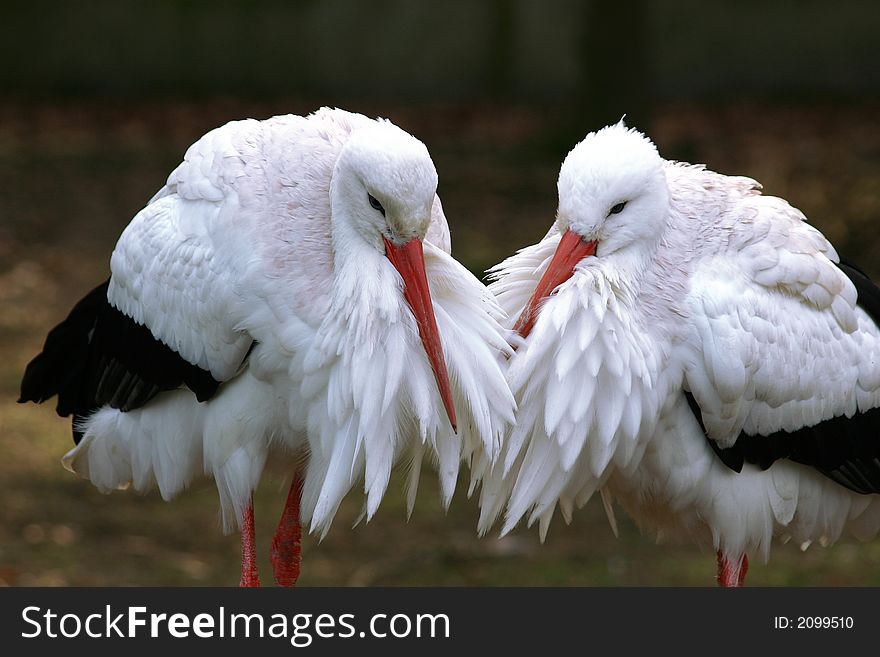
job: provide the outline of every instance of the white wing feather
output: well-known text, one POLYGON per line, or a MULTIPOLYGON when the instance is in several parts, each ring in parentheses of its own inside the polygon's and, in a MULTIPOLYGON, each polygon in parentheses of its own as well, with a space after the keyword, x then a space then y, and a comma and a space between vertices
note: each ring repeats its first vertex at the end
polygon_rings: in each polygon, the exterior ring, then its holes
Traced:
MULTIPOLYGON (((172 172, 166 185, 143 210, 138 213, 122 234, 111 258, 112 275, 108 295, 111 304, 150 330, 155 337, 173 349, 187 361, 211 372, 215 379, 225 382, 235 374, 252 341, 248 334, 237 330, 233 312, 236 302, 236 282, 241 279, 240 248, 226 248, 248 238, 237 226, 237 193, 230 183, 243 169, 239 154, 231 144, 232 127, 225 126, 207 134, 187 151, 184 162, 172 172)), ((250 120, 237 127, 260 124, 250 120)))
POLYGON ((781 430, 791 431, 840 415, 851 415, 880 405, 880 334, 876 325, 856 304, 856 289, 844 273, 834 264, 838 256, 822 235, 804 221, 803 215, 779 198, 754 196, 743 199, 732 211, 737 220, 732 226, 727 250, 697 260, 687 300, 695 333, 685 373, 687 384, 701 407, 707 431, 723 448, 731 445, 742 432, 765 435, 781 430))

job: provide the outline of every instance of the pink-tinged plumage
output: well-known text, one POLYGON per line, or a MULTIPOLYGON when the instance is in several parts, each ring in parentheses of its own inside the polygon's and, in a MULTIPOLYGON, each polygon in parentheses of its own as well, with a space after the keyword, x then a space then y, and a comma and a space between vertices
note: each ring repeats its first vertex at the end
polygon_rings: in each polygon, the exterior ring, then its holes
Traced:
MULTIPOLYGON (((511 351, 499 322, 504 317, 488 290, 450 255, 449 229, 436 191, 437 175, 425 145, 389 122, 326 107, 311 115, 233 122, 211 131, 192 145, 165 185, 125 229, 112 256, 106 311, 143 325, 186 373, 191 364, 220 384, 215 390, 208 383, 201 403, 189 389, 136 387, 138 404, 122 410, 99 399, 98 410, 74 408, 82 440, 65 458, 65 465, 105 491, 128 487, 143 491, 156 487, 169 500, 203 473, 215 478, 226 530, 243 526, 252 532, 252 493, 268 467, 294 482, 272 549, 277 581, 295 581, 300 522, 322 537, 328 530, 342 498, 362 480, 366 518, 372 517, 385 493, 392 467, 402 459, 412 460, 408 505, 411 510, 424 453, 437 462, 444 504, 450 501, 461 462, 475 454, 496 455, 515 406, 501 366, 511 351)), ((38 363, 25 376, 22 399, 43 400, 54 392, 51 382, 41 389, 44 367, 38 363)), ((242 583, 256 584, 252 540, 245 531, 242 583)), ((64 359, 44 357, 54 367, 64 359)), ((68 334, 80 325, 69 319, 68 334)))
POLYGON ((717 174, 702 167, 665 161, 646 137, 619 124, 590 134, 570 152, 559 173, 559 214, 547 237, 494 267, 492 290, 523 336, 506 374, 518 405, 517 417, 496 464, 482 462, 481 532, 504 512, 503 533, 511 530, 521 518, 539 522, 543 538, 557 504, 566 520, 598 490, 609 509, 612 497, 659 539, 688 539, 718 551, 720 583, 741 585, 750 552, 767 559, 773 537, 829 544, 846 530, 865 539, 876 535, 880 521, 880 291, 854 267, 841 262, 829 242, 783 199, 761 195, 756 181, 717 174), (548 268, 551 261, 568 262, 573 253, 579 261, 571 275, 548 268), (594 255, 577 256, 587 243, 596 245, 594 255))

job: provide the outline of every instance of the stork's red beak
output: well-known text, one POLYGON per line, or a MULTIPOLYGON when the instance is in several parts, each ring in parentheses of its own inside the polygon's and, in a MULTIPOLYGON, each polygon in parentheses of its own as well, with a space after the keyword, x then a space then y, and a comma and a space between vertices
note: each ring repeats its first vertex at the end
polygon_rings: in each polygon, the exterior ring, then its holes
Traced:
POLYGON ((532 329, 537 318, 540 304, 560 285, 566 281, 573 275, 575 267, 583 258, 595 254, 598 242, 592 241, 586 241, 579 235, 567 229, 563 234, 556 251, 547 269, 538 284, 533 295, 515 325, 515 330, 524 338, 528 336, 532 329))
POLYGON ((429 361, 433 370, 440 394, 453 430, 457 432, 457 423, 447 371, 426 276, 422 244, 421 240, 415 238, 402 245, 397 245, 385 238, 386 255, 403 279, 404 285, 404 295, 416 319, 420 336, 429 361))

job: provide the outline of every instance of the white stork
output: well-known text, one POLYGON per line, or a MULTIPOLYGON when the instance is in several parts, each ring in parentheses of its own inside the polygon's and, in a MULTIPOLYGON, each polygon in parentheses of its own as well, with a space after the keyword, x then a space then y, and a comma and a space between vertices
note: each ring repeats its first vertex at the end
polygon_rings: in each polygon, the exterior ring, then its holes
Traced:
POLYGON ((255 556, 252 494, 268 461, 294 480, 270 551, 276 582, 292 586, 299 573, 300 518, 314 533, 325 534, 344 495, 363 477, 367 519, 374 514, 385 492, 393 464, 403 458, 412 459, 407 502, 412 510, 423 453, 432 454, 438 464, 444 503, 451 499, 461 461, 474 453, 496 455, 515 406, 500 364, 510 354, 499 308, 483 285, 451 256, 449 230, 436 192, 438 177, 425 145, 392 123, 326 107, 310 115, 233 122, 208 133, 191 146, 167 183, 125 229, 111 257, 111 279, 86 296, 48 337, 43 351, 27 366, 20 400, 41 402, 57 394, 59 415, 72 415, 76 447, 64 457, 65 465, 105 491, 131 486, 140 492, 155 487, 169 500, 202 473, 213 476, 219 492, 225 529, 242 528, 242 585, 259 585, 255 556))
POLYGON ((773 536, 827 545, 847 530, 867 540, 877 534, 880 516, 880 291, 857 267, 840 260, 829 242, 783 199, 760 195, 760 185, 749 178, 724 176, 701 167, 663 160, 650 140, 620 123, 588 135, 566 157, 558 178, 559 205, 555 224, 540 243, 528 247, 496 266, 491 288, 524 339, 509 365, 508 380, 518 403, 517 420, 495 468, 483 475, 481 530, 486 531, 507 502, 505 534, 527 513, 529 523, 539 520, 542 539, 557 503, 566 520, 598 490, 607 508, 615 497, 639 524, 663 539, 686 538, 717 550, 720 585, 742 585, 751 552, 767 559, 773 536))

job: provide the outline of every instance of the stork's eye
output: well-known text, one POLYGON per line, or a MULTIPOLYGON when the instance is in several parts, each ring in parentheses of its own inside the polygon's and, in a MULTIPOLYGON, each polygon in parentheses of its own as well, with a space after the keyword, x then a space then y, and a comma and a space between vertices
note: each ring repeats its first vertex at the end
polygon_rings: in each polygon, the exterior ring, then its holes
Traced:
POLYGON ((612 207, 609 212, 609 216, 613 214, 617 214, 621 212, 624 208, 626 206, 626 202, 620 202, 612 207))
POLYGON ((381 213, 384 218, 385 215, 385 209, 381 204, 375 197, 368 193, 368 198, 370 206, 381 213))

